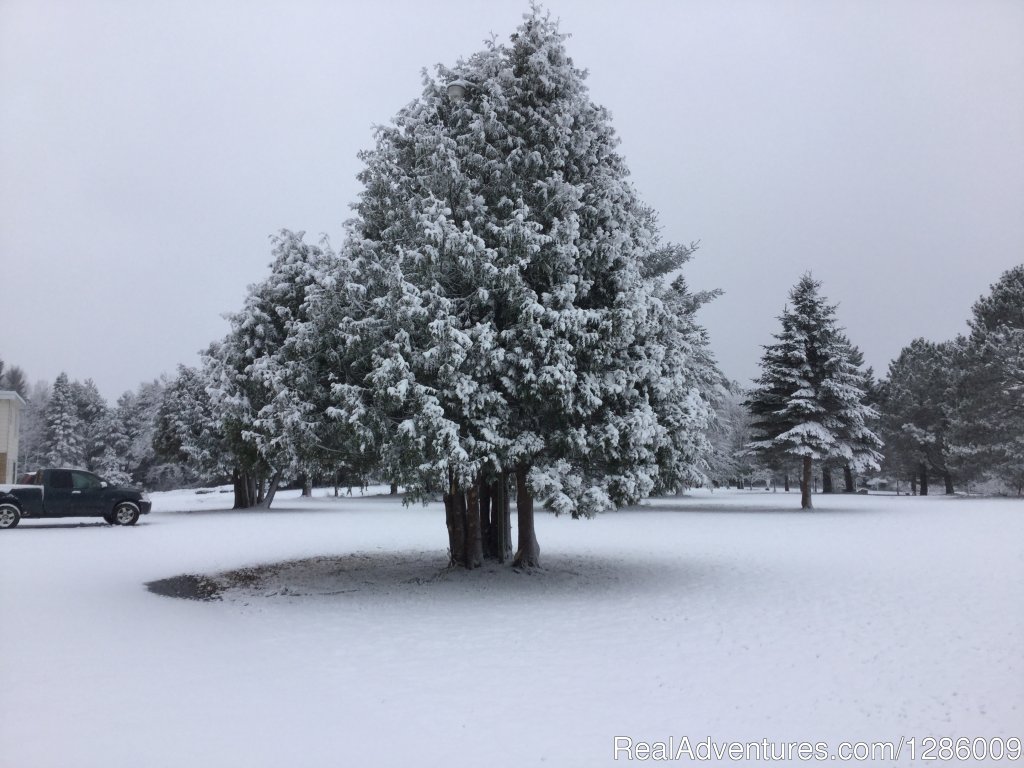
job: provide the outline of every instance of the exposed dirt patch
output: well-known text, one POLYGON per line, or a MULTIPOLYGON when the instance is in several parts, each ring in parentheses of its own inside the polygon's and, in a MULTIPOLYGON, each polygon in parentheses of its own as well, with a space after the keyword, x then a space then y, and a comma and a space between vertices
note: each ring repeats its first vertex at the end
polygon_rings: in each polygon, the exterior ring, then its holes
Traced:
POLYGON ((481 599, 499 594, 505 599, 517 599, 539 594, 566 595, 622 589, 631 590, 660 581, 669 565, 663 562, 638 564, 622 559, 580 555, 570 556, 555 554, 547 557, 542 568, 523 570, 491 561, 471 571, 459 568, 447 568, 437 552, 383 552, 377 551, 317 557, 258 565, 204 575, 187 574, 149 583, 147 587, 156 594, 198 600, 221 600, 246 603, 254 598, 355 600, 421 600, 443 595, 446 600, 466 598, 481 599))
POLYGON ((186 574, 145 583, 148 590, 156 594, 171 597, 204 601, 220 600, 223 586, 215 580, 203 575, 186 574))

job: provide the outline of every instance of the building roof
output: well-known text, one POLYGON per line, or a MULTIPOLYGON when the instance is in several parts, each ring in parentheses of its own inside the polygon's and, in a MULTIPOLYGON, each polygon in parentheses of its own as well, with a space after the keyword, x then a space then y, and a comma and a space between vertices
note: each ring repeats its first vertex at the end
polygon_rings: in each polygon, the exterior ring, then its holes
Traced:
POLYGON ((14 400, 21 404, 21 405, 25 405, 25 401, 17 392, 13 391, 0 391, 0 400, 14 400))

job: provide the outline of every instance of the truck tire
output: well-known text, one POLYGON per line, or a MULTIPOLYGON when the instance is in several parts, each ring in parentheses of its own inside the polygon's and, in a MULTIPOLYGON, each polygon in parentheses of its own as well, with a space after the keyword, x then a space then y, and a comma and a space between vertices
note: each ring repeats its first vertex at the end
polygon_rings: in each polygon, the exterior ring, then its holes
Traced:
POLYGON ((110 525, 114 525, 118 523, 113 513, 108 513, 103 515, 103 519, 110 525))
POLYGON ((0 529, 11 528, 17 526, 21 518, 20 510, 14 504, 6 503, 0 505, 0 529))
POLYGON ((117 504, 113 511, 113 516, 116 524, 128 526, 133 525, 137 522, 140 514, 139 508, 132 502, 125 501, 117 504))

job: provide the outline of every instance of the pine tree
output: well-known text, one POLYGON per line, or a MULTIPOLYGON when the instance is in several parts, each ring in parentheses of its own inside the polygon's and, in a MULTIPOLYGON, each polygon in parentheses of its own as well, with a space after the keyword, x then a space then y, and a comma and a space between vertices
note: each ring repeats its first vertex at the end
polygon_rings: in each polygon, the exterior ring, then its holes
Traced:
POLYGON ((87 470, 98 472, 106 465, 103 458, 106 454, 106 462, 110 461, 113 455, 108 450, 110 439, 109 429, 108 406, 92 379, 87 379, 83 382, 75 381, 71 383, 71 389, 76 408, 80 442, 82 451, 82 463, 87 470))
POLYGON ((40 381, 28 389, 25 408, 22 412, 20 435, 19 464, 27 470, 35 470, 48 464, 47 431, 47 410, 51 389, 46 382, 40 381))
POLYGON ((1004 273, 986 296, 980 298, 973 306, 969 337, 960 344, 964 372, 951 431, 952 451, 967 468, 1003 482, 1019 495, 1024 493, 1024 264, 1004 273))
POLYGON ((715 400, 715 420, 709 435, 713 448, 711 459, 711 477, 729 487, 733 482, 741 483, 744 478, 753 479, 754 474, 760 474, 766 471, 760 464, 755 463, 754 458, 746 448, 751 438, 751 413, 744 404, 748 396, 738 382, 727 382, 715 400))
POLYGON ((875 412, 864 404, 863 375, 851 361, 852 347, 837 325, 834 306, 827 304, 819 292, 820 284, 808 274, 803 276, 789 294, 791 304, 779 318, 782 328, 774 337, 777 343, 765 346, 761 363, 762 373, 747 403, 754 417, 753 427, 757 436, 747 447, 767 461, 776 461, 783 457, 799 458, 802 463, 801 508, 812 509, 811 478, 813 461, 833 460, 859 468, 878 466, 880 442, 866 424, 875 412))
POLYGON ((18 366, 12 366, 5 368, 1 359, 0 362, 0 389, 17 392, 16 393, 24 399, 28 397, 28 384, 26 376, 23 370, 18 366))
POLYGON ((66 373, 62 372, 54 382, 45 413, 45 441, 47 453, 46 460, 49 465, 56 467, 82 467, 85 462, 85 448, 82 438, 82 428, 79 407, 73 386, 66 373))
POLYGON ((888 374, 881 388, 881 432, 886 445, 886 466, 899 475, 916 479, 922 495, 927 495, 929 474, 937 474, 943 478, 947 494, 952 494, 954 465, 949 446, 949 433, 955 405, 955 393, 959 386, 960 374, 955 343, 938 344, 922 339, 917 339, 902 350, 898 358, 890 363, 888 374))
POLYGON ((157 411, 152 440, 152 447, 157 458, 162 462, 187 466, 197 475, 219 480, 230 478, 236 466, 225 437, 220 430, 220 423, 208 391, 209 384, 202 369, 179 365, 176 376, 165 388, 157 411))
POLYGON ((116 405, 108 410, 103 430, 106 435, 106 443, 96 470, 108 480, 157 487, 164 487, 162 479, 157 475, 150 474, 157 460, 153 446, 153 433, 157 418, 157 412, 162 400, 165 380, 141 383, 135 392, 126 391, 118 399, 116 405))

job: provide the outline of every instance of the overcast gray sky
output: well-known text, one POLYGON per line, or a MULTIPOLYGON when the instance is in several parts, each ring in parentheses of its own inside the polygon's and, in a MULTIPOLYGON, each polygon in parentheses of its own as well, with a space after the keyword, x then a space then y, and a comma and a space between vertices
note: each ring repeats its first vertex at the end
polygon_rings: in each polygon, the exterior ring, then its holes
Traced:
MULTIPOLYGON (((371 130, 420 93, 420 68, 473 53, 491 33, 507 39, 528 3, 260 1, 0 0, 0 358, 25 368, 31 379, 93 378, 107 398, 198 358, 198 351, 228 330, 222 314, 239 308, 247 285, 267 275, 270 234, 284 227, 339 238, 357 191, 358 151, 371 145, 371 130)), ((591 97, 611 109, 636 188, 659 212, 667 239, 703 244, 688 273, 692 286, 726 291, 702 313, 724 372, 748 383, 791 286, 811 269, 870 364, 881 370, 916 335, 945 340, 964 329, 970 305, 1004 270, 1024 260, 1024 4, 1015 0, 788 2, 550 0, 577 64, 590 70, 591 97)))

